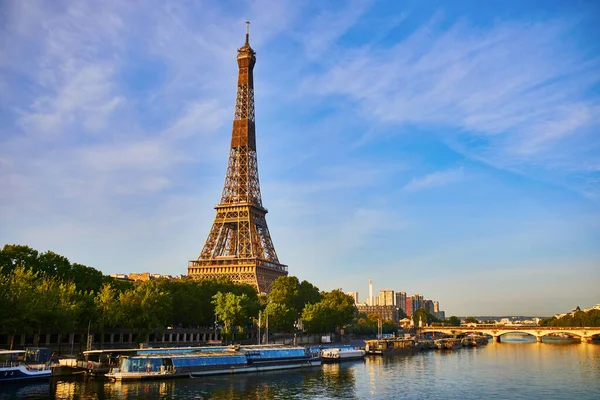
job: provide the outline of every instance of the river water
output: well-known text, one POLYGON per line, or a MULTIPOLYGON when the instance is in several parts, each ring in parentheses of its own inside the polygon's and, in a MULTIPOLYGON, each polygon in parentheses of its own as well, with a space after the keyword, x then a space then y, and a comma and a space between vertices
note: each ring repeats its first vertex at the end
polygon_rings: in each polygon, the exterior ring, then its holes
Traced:
POLYGON ((3 385, 0 389, 0 399, 24 398, 33 400, 40 399, 278 399, 286 400, 299 399, 527 399, 600 399, 600 344, 588 344, 496 343, 490 342, 487 346, 449 351, 428 351, 413 355, 381 358, 370 356, 364 361, 325 365, 306 370, 302 370, 170 380, 161 382, 116 383, 95 379, 54 380, 50 383, 19 385, 3 385))

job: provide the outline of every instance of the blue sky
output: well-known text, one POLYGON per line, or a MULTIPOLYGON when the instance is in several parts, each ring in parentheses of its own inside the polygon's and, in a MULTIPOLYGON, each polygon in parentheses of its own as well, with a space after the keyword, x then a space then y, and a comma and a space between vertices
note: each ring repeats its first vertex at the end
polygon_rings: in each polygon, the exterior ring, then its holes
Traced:
POLYGON ((255 73, 257 133, 261 187, 269 226, 280 261, 289 265, 289 272, 326 290, 358 291, 364 300, 372 278, 375 290, 391 289, 438 300, 449 315, 506 314, 548 315, 600 303, 600 3, 592 1, 425 2, 421 1, 259 1, 221 1, 173 2, 80 1, 76 2, 3 1, 0 10, 0 243, 27 244, 41 251, 52 250, 107 273, 149 272, 176 275, 186 273, 187 260, 197 258, 211 225, 225 176, 237 74, 236 49, 243 44, 246 19, 251 21, 251 43, 257 54, 255 73))

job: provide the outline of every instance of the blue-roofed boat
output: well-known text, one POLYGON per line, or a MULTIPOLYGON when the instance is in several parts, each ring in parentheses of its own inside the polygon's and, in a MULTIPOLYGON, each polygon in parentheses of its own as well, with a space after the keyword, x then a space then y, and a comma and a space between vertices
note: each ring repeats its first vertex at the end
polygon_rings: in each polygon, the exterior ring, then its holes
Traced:
POLYGON ((190 353, 223 351, 229 348, 226 346, 192 347, 146 348, 112 349, 93 350, 83 351, 84 360, 70 359, 63 359, 59 360, 60 365, 54 367, 53 375, 69 375, 83 373, 93 376, 103 376, 118 365, 120 359, 126 356, 169 354, 179 354, 190 353))
POLYGON ((40 348, 30 348, 25 350, 0 350, 0 383, 11 382, 16 382, 46 379, 51 378, 50 357, 51 353, 50 349, 40 348))
POLYGON ((145 354, 127 355, 120 357, 118 367, 112 369, 106 376, 111 379, 119 381, 126 380, 161 379, 180 377, 196 377, 208 375, 242 373, 298 368, 317 366, 321 365, 321 359, 303 347, 265 346, 239 346, 218 350, 208 351, 204 350, 181 353, 154 352, 150 348, 145 354))

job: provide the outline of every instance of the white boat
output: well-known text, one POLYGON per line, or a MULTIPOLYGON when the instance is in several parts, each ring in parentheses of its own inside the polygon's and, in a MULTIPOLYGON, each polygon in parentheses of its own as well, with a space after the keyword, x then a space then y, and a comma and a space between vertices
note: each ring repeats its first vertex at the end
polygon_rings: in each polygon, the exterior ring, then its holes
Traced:
POLYGON ((348 347, 338 347, 336 348, 329 348, 321 350, 321 358, 323 362, 337 362, 355 360, 364 359, 366 354, 365 350, 361 349, 357 349, 348 347))
POLYGON ((0 350, 0 383, 46 379, 51 378, 51 370, 49 360, 49 349, 34 348, 25 350, 0 350), (45 356, 46 349, 48 353, 48 360, 40 360, 39 355, 42 350, 45 356))

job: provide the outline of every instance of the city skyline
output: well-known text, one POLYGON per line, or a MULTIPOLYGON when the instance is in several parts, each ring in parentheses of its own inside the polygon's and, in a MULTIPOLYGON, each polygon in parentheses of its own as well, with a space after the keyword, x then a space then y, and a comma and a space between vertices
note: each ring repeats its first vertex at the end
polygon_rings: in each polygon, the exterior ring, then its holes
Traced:
POLYGON ((325 290, 365 293, 368 278, 381 288, 426 294, 440 302, 447 315, 552 315, 596 303, 600 275, 600 75, 599 6, 589 2, 507 1, 482 10, 466 2, 440 2, 350 1, 342 5, 286 1, 169 3, 26 2, 6 1, 0 7, 5 18, 0 30, 4 39, 0 52, 0 244, 25 244, 41 251, 51 250, 108 274, 133 271, 177 275, 186 273, 188 260, 198 258, 223 188, 236 87, 236 49, 242 45, 247 19, 258 61, 255 69, 256 135, 262 197, 269 214, 269 229, 279 257, 292 274, 325 290))

